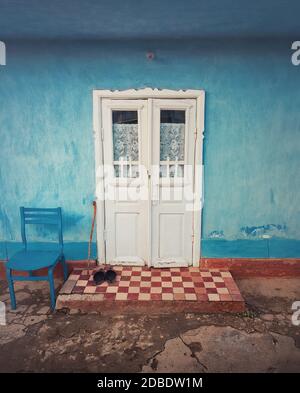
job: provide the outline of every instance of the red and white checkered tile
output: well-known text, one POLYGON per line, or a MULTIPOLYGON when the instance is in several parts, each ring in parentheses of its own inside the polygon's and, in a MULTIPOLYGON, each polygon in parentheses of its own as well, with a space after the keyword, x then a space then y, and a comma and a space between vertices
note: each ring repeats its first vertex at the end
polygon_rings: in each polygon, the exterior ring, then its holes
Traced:
POLYGON ((86 270, 74 269, 66 282, 60 292, 62 294, 97 294, 97 300, 103 300, 130 301, 134 300, 145 301, 214 301, 243 301, 241 294, 229 271, 213 269, 201 269, 193 267, 187 268, 151 269, 144 267, 138 267, 114 266, 113 268, 117 274, 116 282, 110 284, 106 282, 96 285, 93 280, 93 274, 95 270, 86 270))

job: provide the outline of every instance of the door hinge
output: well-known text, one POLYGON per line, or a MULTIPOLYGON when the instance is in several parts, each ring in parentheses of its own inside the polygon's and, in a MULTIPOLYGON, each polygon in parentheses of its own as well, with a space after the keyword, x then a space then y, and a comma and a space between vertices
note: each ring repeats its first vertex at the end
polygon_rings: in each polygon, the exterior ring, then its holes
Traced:
POLYGON ((104 141, 104 129, 102 126, 101 131, 101 140, 104 141))

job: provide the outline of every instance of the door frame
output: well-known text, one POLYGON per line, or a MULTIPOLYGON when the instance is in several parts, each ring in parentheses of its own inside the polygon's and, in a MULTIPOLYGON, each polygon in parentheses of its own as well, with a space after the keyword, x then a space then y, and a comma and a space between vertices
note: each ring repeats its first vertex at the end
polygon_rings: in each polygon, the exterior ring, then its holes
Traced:
MULTIPOLYGON (((121 100, 140 99, 149 100, 148 125, 150 131, 152 128, 152 99, 196 99, 196 129, 194 130, 195 140, 195 164, 195 182, 195 199, 201 203, 199 210, 194 211, 193 218, 193 252, 192 265, 196 267, 199 266, 201 252, 202 210, 204 202, 204 176, 203 153, 204 124, 205 108, 205 90, 176 90, 144 88, 142 89, 116 90, 105 90, 97 89, 93 90, 93 128, 95 144, 95 178, 96 184, 95 197, 97 204, 97 216, 96 220, 97 226, 97 247, 98 261, 105 263, 106 258, 105 251, 105 202, 102 197, 99 200, 99 194, 104 192, 104 182, 99 169, 104 162, 103 151, 103 140, 104 132, 102 124, 102 99, 117 99, 121 100)), ((151 247, 151 238, 149 240, 151 247)), ((150 150, 150 143, 148 147, 150 150)))

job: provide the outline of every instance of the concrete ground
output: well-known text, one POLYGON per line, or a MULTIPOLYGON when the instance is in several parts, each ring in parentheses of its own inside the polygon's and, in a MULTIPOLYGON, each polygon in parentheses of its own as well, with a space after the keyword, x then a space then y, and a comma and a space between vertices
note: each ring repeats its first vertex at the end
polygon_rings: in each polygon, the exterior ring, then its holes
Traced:
POLYGON ((145 315, 135 316, 117 315, 113 317, 104 316, 98 313, 83 314, 75 310, 51 313, 48 308, 49 296, 47 283, 16 283, 18 311, 10 312, 6 282, 0 282, 0 300, 7 303, 7 326, 0 326, 0 372, 201 372, 300 372, 300 326, 294 326, 291 321, 291 307, 293 302, 300 299, 300 279, 270 278, 250 278, 236 281, 247 303, 247 311, 239 315, 223 314, 180 314, 151 316, 145 315))

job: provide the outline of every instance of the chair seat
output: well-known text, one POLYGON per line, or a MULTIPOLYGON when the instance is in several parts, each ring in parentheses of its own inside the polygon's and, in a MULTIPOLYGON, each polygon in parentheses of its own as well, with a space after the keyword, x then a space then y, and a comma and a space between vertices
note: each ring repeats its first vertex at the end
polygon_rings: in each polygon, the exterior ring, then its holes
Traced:
POLYGON ((62 257, 62 253, 58 250, 50 251, 26 250, 22 250, 13 255, 9 260, 5 266, 13 270, 26 271, 37 270, 42 268, 49 267, 53 265, 62 257))

